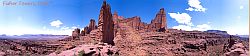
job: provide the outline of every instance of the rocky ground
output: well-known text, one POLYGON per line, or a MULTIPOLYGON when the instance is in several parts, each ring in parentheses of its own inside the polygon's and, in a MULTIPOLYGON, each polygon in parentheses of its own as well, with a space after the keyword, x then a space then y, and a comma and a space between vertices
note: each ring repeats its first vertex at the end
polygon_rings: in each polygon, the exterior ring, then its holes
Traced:
POLYGON ((217 55, 222 56, 229 55, 227 56, 234 55, 249 55, 249 47, 249 42, 244 40, 238 39, 240 38, 236 36, 226 37, 222 35, 197 31, 174 31, 170 30, 166 32, 148 32, 141 30, 137 30, 129 26, 128 27, 126 23, 119 23, 119 27, 117 29, 116 34, 114 40, 115 44, 116 45, 112 46, 105 44, 100 44, 100 38, 99 38, 93 34, 97 33, 94 31, 89 34, 85 36, 80 36, 80 39, 76 40, 72 40, 70 36, 64 39, 59 40, 42 40, 38 41, 13 39, 1 39, 0 42, 0 51, 1 49, 0 55, 3 56, 27 55, 36 56, 45 56, 43 55, 52 56, 64 56, 64 55, 68 56, 81 55, 79 54, 86 55, 109 55, 106 53, 111 51, 112 55, 126 56, 215 56, 217 55))
POLYGON ((58 47, 57 45, 53 45, 53 42, 47 41, 37 41, 25 40, 21 40, 5 39, 1 39, 0 42, 1 46, 0 44, 1 49, 0 47, 1 53, 2 51, 5 55, 9 56, 16 55, 32 55, 30 54, 35 55, 48 54, 55 51, 58 47), (49 43, 51 44, 48 44, 49 43))
POLYGON ((11 39, 1 38, 0 41, 0 56, 20 56, 25 55, 38 56, 42 56, 50 54, 50 53, 62 51, 71 49, 77 46, 78 45, 83 44, 83 42, 79 41, 74 42, 70 41, 60 41, 59 39, 55 40, 57 39, 49 40, 51 39, 43 40, 31 40, 15 39, 11 39))
MULTIPOLYGON (((227 45, 230 44, 228 41, 230 38, 222 35, 209 33, 202 32, 196 31, 189 31, 191 32, 186 31, 172 32, 170 31, 165 33, 163 32, 145 32, 136 30, 128 26, 125 25, 127 24, 120 24, 121 27, 118 30, 117 36, 116 37, 114 41, 115 41, 115 46, 117 46, 120 51, 119 51, 121 56, 201 56, 213 56, 217 55, 221 56, 226 55, 223 53, 229 52, 224 50, 228 50, 227 45)), ((244 51, 248 52, 248 41, 244 41, 238 40, 238 37, 234 36, 232 36, 232 39, 236 41, 236 43, 242 42, 240 43, 247 42, 243 44, 242 44, 244 51)))

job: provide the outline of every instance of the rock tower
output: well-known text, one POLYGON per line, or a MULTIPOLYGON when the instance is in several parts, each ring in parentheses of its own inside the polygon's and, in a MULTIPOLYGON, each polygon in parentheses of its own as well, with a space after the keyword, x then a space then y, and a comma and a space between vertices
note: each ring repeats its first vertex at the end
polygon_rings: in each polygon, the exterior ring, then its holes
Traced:
POLYGON ((114 40, 113 42, 114 36, 114 24, 111 11, 110 5, 105 2, 107 1, 104 1, 101 8, 98 21, 98 28, 101 33, 100 35, 102 38, 102 40, 101 41, 105 43, 107 43, 113 45, 114 45, 114 40))

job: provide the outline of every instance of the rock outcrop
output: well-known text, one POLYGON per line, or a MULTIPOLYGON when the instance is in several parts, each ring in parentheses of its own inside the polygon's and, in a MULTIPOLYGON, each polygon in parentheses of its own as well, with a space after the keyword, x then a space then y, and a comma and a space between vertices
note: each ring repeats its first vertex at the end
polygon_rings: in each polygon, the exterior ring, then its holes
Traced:
POLYGON ((232 38, 235 36, 230 36, 229 40, 228 38, 228 43, 226 44, 224 44, 224 48, 223 48, 226 53, 223 55, 228 56, 248 56, 249 55, 249 51, 247 47, 245 46, 247 45, 245 45, 239 41, 240 40, 236 38, 232 38))
POLYGON ((237 43, 233 45, 229 50, 229 52, 225 53, 225 56, 248 56, 249 54, 249 52, 245 46, 241 43, 237 43))
POLYGON ((138 16, 133 17, 125 19, 121 16, 119 16, 117 12, 113 12, 115 13, 112 15, 110 5, 105 2, 107 1, 104 1, 101 8, 98 21, 98 26, 95 25, 95 20, 91 19, 89 25, 87 27, 86 26, 82 32, 81 30, 81 36, 85 36, 91 32, 93 30, 98 29, 95 33, 96 37, 101 38, 101 40, 102 42, 114 45, 114 42, 113 42, 115 35, 117 31, 117 28, 119 28, 119 23, 125 23, 129 26, 138 31, 142 31, 151 32, 149 31, 156 32, 165 32, 167 27, 166 24, 166 14, 163 8, 161 9, 160 10, 156 15, 156 17, 152 20, 150 24, 149 24, 142 22, 141 23, 141 18, 138 16))
MULTIPOLYGON (((97 28, 96 23, 95 25, 95 20, 93 19, 91 19, 88 27, 89 27, 89 31, 91 31, 97 28)), ((88 33, 89 35, 89 32, 88 33)))
POLYGON ((150 26, 151 29, 152 27, 152 30, 160 32, 164 32, 165 31, 167 27, 165 26, 167 26, 166 23, 166 11, 165 13, 164 8, 161 8, 160 10, 156 15, 155 19, 152 20, 150 26))
POLYGON ((115 18, 116 23, 120 20, 121 20, 124 18, 120 16, 119 17, 117 13, 114 13, 114 16, 112 16, 110 5, 105 2, 107 1, 104 1, 101 8, 98 21, 98 26, 96 26, 95 21, 94 19, 91 19, 89 25, 83 28, 85 29, 81 31, 82 32, 78 34, 78 33, 75 32, 77 31, 73 31, 72 36, 74 37, 72 38, 77 37, 79 38, 79 34, 81 36, 92 35, 89 37, 95 38, 96 37, 99 37, 96 39, 100 39, 101 37, 101 41, 105 43, 107 43, 113 45, 114 45, 114 24, 115 26, 113 18, 115 18), (91 33, 91 31, 92 31, 94 30, 96 31, 91 33), (96 36, 92 36, 93 35, 94 35, 96 36))
POLYGON ((80 34, 80 30, 81 29, 77 28, 73 30, 75 31, 72 32, 72 38, 75 39, 79 39, 80 34))
POLYGON ((137 16, 130 18, 124 19, 121 21, 119 22, 121 23, 125 23, 129 26, 137 30, 153 31, 156 32, 165 32, 167 28, 166 17, 166 11, 165 13, 164 8, 161 8, 159 12, 157 13, 155 18, 152 20, 150 24, 148 24, 143 22, 142 23, 140 18, 141 17, 137 16))
POLYGON ((184 41, 183 43, 183 47, 186 49, 191 49, 202 50, 206 51, 207 47, 207 43, 205 39, 199 39, 201 40, 191 41, 184 41))
POLYGON ((113 18, 114 24, 116 24, 120 22, 120 21, 124 19, 124 17, 117 15, 119 14, 115 11, 113 14, 113 18))
POLYGON ((107 43, 113 45, 114 45, 113 38, 114 40, 114 24, 112 15, 110 5, 105 2, 107 1, 104 1, 101 8, 98 22, 98 29, 100 30, 102 39, 101 41, 105 43, 107 43))
POLYGON ((85 36, 86 33, 85 33, 83 29, 80 33, 80 36, 85 36))
POLYGON ((121 22, 124 23, 125 23, 129 26, 135 29, 140 29, 140 23, 142 23, 140 17, 136 16, 135 17, 129 18, 126 19, 121 22))
POLYGON ((90 34, 91 31, 97 29, 97 27, 95 23, 95 20, 93 19, 91 19, 89 25, 83 28, 85 29, 81 31, 81 36, 86 36, 86 34, 90 34))

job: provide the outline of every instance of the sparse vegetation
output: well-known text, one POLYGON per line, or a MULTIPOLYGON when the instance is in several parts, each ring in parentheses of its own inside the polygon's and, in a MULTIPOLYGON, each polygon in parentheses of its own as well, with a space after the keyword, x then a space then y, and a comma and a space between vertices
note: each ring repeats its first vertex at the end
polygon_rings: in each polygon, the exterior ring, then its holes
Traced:
POLYGON ((85 51, 83 50, 78 52, 78 56, 83 56, 85 53, 85 51))

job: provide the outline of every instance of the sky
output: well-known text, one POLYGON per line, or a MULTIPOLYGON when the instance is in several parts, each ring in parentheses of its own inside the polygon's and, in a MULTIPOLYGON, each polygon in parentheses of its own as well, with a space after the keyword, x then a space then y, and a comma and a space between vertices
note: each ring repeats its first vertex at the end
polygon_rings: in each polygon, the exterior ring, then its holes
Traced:
MULTIPOLYGON (((249 4, 249 0, 107 0, 111 7, 111 12, 118 12, 118 15, 128 18, 135 16, 139 16, 143 22, 149 23, 154 18, 156 14, 160 9, 160 8, 164 8, 166 12, 167 20, 167 27, 169 28, 187 30, 187 31, 196 30, 204 31, 209 30, 219 30, 226 31, 230 34, 235 35, 235 34, 242 35, 248 35, 249 33, 249 4)), ((76 28, 80 28, 81 29, 89 24, 90 19, 95 19, 96 23, 97 23, 100 10, 103 0, 46 0, 0 0, 0 34, 14 35, 31 34, 43 34, 66 35, 71 35, 72 30, 76 28)))

